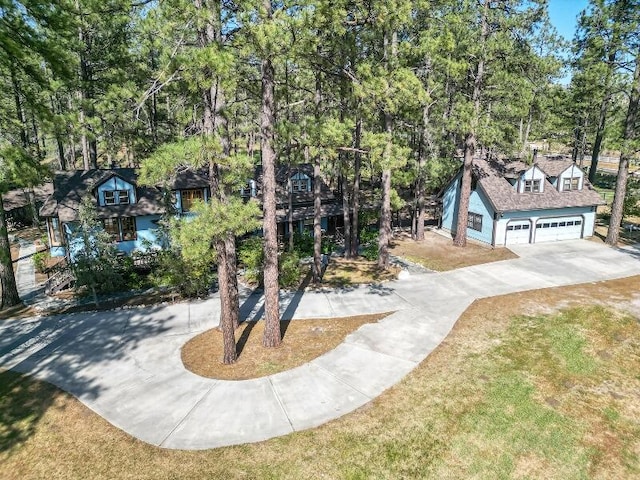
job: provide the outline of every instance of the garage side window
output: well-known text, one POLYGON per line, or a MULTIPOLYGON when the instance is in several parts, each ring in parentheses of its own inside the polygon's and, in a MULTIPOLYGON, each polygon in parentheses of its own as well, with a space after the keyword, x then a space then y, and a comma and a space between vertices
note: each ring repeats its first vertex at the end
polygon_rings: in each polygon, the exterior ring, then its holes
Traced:
POLYGON ((469 212, 468 215, 467 227, 474 230, 478 231, 482 231, 482 215, 477 213, 469 212))

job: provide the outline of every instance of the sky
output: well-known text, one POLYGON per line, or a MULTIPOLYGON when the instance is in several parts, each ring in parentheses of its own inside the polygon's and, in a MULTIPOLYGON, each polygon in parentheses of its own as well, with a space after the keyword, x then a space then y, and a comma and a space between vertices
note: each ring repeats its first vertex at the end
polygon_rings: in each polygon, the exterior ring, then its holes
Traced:
POLYGON ((572 40, 574 35, 577 22, 577 18, 580 12, 587 6, 588 0, 548 0, 550 18, 552 23, 561 35, 567 40, 572 40))
MULTIPOLYGON (((550 20, 561 36, 570 41, 574 38, 577 22, 577 18, 579 14, 588 5, 588 0, 548 0, 550 20)), ((559 81, 566 86, 570 81, 570 74, 568 74, 559 81)))

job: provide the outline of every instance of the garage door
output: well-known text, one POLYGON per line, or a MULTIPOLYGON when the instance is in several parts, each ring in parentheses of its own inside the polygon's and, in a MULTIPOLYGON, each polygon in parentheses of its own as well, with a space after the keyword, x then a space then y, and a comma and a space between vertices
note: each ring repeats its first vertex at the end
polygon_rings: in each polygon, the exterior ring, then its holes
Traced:
POLYGON ((506 231, 506 245, 525 244, 530 242, 530 235, 531 231, 530 227, 531 223, 527 220, 513 220, 508 223, 506 231))
POLYGON ((581 216, 575 217, 564 217, 541 219, 536 222, 535 239, 535 243, 542 242, 575 239, 582 238, 583 220, 581 216))

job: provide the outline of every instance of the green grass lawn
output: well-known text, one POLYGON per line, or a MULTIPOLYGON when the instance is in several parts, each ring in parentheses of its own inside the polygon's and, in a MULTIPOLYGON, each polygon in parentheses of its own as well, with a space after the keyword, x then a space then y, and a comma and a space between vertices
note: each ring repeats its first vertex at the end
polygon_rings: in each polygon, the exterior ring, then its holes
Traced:
POLYGON ((167 451, 139 442, 110 425, 69 396, 51 386, 10 372, 0 373, 0 478, 102 478, 341 479, 542 478, 547 479, 640 478, 640 324, 637 318, 620 310, 620 305, 640 297, 640 277, 624 280, 517 294, 474 302, 442 345, 399 384, 359 410, 319 428, 256 444, 197 452, 167 451))

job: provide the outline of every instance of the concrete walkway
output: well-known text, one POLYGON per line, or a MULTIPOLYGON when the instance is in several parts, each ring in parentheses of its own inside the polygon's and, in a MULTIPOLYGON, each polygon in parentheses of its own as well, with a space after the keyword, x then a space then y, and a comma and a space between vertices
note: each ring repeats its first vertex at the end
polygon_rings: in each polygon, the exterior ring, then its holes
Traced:
POLYGON ((19 259, 15 267, 15 273, 18 292, 21 299, 27 304, 38 292, 38 288, 35 279, 35 269, 32 257, 36 252, 36 247, 32 242, 26 243, 21 243, 19 253, 19 259))
MULTIPOLYGON (((413 274, 401 280, 380 285, 282 295, 282 313, 285 318, 331 317, 374 312, 397 311, 378 323, 365 325, 347 337, 339 347, 300 367, 260 379, 241 381, 224 381, 201 378, 185 370, 180 359, 180 348, 189 338, 216 325, 220 302, 215 297, 203 302, 70 315, 0 323, 0 365, 49 381, 76 396, 80 401, 118 427, 141 440, 169 449, 203 449, 259 441, 320 425, 364 405, 403 378, 443 340, 461 314, 475 299, 520 291, 620 278, 640 274, 640 249, 616 250, 590 241, 573 241, 513 248, 521 258, 441 273, 413 274)), ((261 316, 262 297, 244 294, 242 313, 248 319, 261 316)))

